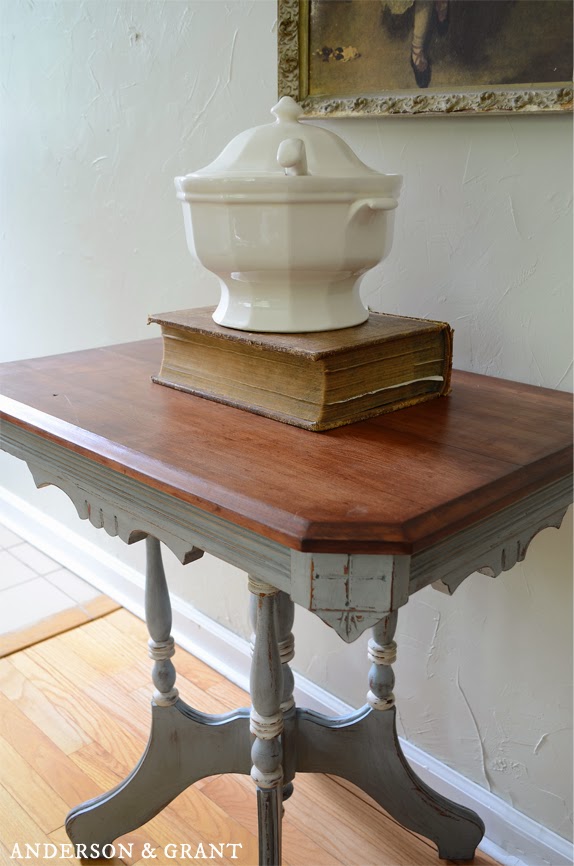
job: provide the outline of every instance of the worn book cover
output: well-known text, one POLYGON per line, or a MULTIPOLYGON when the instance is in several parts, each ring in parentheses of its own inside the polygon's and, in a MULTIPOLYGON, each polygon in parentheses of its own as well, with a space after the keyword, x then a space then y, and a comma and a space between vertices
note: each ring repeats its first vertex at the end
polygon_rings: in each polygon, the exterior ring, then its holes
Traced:
POLYGON ((329 429, 448 394, 452 361, 452 330, 447 323, 375 313, 363 324, 345 329, 305 334, 279 334, 247 332, 218 326, 212 319, 213 307, 150 315, 149 322, 161 325, 164 351, 161 368, 154 382, 270 417, 283 422, 317 431, 329 429))

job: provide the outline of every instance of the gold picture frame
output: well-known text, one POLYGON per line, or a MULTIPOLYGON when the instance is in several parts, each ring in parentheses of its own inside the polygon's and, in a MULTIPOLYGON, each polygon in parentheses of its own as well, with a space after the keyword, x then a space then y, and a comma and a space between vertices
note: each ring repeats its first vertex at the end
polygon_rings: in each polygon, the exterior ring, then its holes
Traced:
POLYGON ((404 46, 414 44, 414 37, 406 32, 404 22, 412 24, 418 5, 426 4, 436 24, 440 4, 434 0, 278 0, 278 96, 289 95, 301 104, 307 117, 528 114, 562 113, 572 111, 573 90, 571 76, 572 4, 567 0, 478 0, 448 0, 443 5, 452 21, 451 43, 463 29, 463 16, 467 14, 467 42, 473 55, 487 56, 487 63, 468 65, 459 45, 446 52, 436 33, 431 34, 435 53, 440 61, 440 49, 446 59, 436 65, 435 81, 419 84, 411 74, 416 70, 404 46), (512 76, 566 67, 568 50, 570 54, 569 79, 541 83, 513 82, 512 76), (491 31, 486 45, 480 41, 480 17, 484 18, 488 9, 503 22, 498 30, 491 31), (542 36, 539 27, 516 27, 517 16, 543 16, 542 36), (511 80, 490 84, 483 81, 490 75, 511 80), (320 41, 327 32, 332 34, 331 46, 320 41), (339 31, 332 25, 337 15, 340 19, 339 31), (456 87, 457 73, 466 84, 456 87), (499 57, 494 54, 493 44, 498 47, 499 57), (397 39, 397 21, 402 30, 397 39), (473 74, 477 75, 476 84, 471 83, 473 74), (562 14, 565 20, 551 19, 562 14), (386 38, 386 49, 379 48, 386 38))

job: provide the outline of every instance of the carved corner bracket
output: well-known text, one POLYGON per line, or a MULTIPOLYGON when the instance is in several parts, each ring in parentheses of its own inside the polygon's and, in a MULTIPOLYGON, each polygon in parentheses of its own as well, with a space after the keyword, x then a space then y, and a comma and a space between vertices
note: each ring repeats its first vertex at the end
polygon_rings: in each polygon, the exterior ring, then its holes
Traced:
POLYGON ((374 625, 390 612, 408 602, 409 556, 345 554, 315 554, 292 551, 291 562, 292 600, 313 612, 335 631, 347 643, 353 642, 366 630, 374 625))

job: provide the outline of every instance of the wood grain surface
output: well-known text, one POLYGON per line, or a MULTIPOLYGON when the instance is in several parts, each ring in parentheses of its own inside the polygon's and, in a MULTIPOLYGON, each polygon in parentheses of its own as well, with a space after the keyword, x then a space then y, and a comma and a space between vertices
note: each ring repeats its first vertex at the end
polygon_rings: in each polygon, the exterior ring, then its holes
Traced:
POLYGON ((161 359, 160 339, 2 365, 1 418, 161 491, 300 551, 412 554, 512 504, 572 472, 572 397, 568 394, 464 372, 454 372, 451 396, 319 435, 151 383, 161 359))

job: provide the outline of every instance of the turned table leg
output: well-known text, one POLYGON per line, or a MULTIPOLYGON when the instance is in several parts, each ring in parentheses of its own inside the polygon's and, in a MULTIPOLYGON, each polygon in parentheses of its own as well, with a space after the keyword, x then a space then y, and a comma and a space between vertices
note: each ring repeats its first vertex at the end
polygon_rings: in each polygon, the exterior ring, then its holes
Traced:
POLYGON ((385 711, 394 706, 395 701, 393 691, 395 680, 394 672, 392 666, 396 660, 397 654, 397 646, 393 638, 396 628, 399 612, 395 611, 380 621, 372 630, 373 637, 368 642, 368 658, 371 663, 369 674, 369 690, 367 694, 367 703, 376 711, 385 711))
POLYGON ((371 663, 367 701, 378 717, 382 719, 381 734, 385 731, 392 737, 393 749, 384 762, 385 774, 370 782, 363 788, 402 824, 431 839, 436 843, 440 857, 447 859, 472 859, 476 848, 484 833, 484 825, 480 817, 470 810, 456 804, 436 793, 418 778, 405 759, 396 734, 396 715, 393 691, 395 678, 392 666, 396 660, 397 646, 393 639, 396 629, 398 612, 394 611, 383 619, 373 628, 368 647, 368 658, 371 663))
POLYGON ((294 620, 294 603, 286 592, 279 591, 276 598, 277 625, 278 645, 280 654, 282 677, 281 710, 284 715, 291 713, 295 705, 293 694, 294 686, 294 676, 289 663, 294 657, 294 636, 292 632, 294 620))
MULTIPOLYGON (((287 593, 280 591, 276 595, 275 609, 277 620, 277 632, 278 644, 281 662, 282 678, 281 710, 283 715, 283 730, 282 734, 283 748, 283 773, 284 779, 282 799, 284 803, 293 793, 293 779, 295 775, 295 761, 294 734, 296 722, 296 708, 293 694, 294 686, 294 676, 289 663, 294 658, 294 636, 292 632, 295 612, 295 605, 287 593)), ((252 628, 251 649, 254 649, 258 606, 258 597, 251 592, 250 597, 250 619, 252 628)))
POLYGON ((295 612, 295 605, 287 593, 280 591, 277 596, 276 604, 278 631, 278 641, 282 670, 282 684, 281 707, 284 729, 282 734, 283 750, 283 773, 284 777, 282 798, 284 802, 293 794, 293 779, 295 775, 296 768, 295 764, 296 758, 294 743, 291 733, 296 722, 296 708, 293 694, 294 688, 294 676, 289 663, 294 657, 294 636, 292 632, 295 612))
POLYGON ((148 821, 191 784, 208 775, 223 773, 250 773, 250 754, 249 711, 245 709, 221 715, 209 715, 198 712, 181 700, 175 687, 176 672, 171 659, 174 654, 174 643, 170 633, 172 620, 170 600, 161 557, 160 542, 150 536, 146 540, 147 555, 145 608, 149 634, 149 653, 153 661, 152 678, 155 689, 153 694, 151 732, 145 752, 135 769, 112 790, 72 809, 66 820, 66 830, 79 856, 90 857, 121 836, 139 827, 148 821))
POLYGON ((348 779, 368 794, 404 826, 434 841, 440 858, 458 860, 471 859, 484 833, 484 823, 474 812, 449 800, 431 789, 415 774, 404 757, 396 731, 396 711, 393 692, 394 676, 392 665, 396 658, 397 647, 393 639, 398 615, 394 612, 384 617, 373 629, 368 651, 370 666, 367 706, 347 717, 330 719, 317 713, 298 710, 297 739, 297 771, 330 773, 348 779))
POLYGON ((249 576, 249 589, 256 601, 255 631, 250 686, 252 704, 250 728, 254 738, 251 754, 253 764, 251 775, 257 786, 259 849, 259 866, 281 866, 281 821, 283 776, 282 759, 282 747, 283 715, 281 707, 283 692, 282 662, 277 633, 277 613, 276 606, 278 590, 249 576))
POLYGON ((155 688, 153 699, 156 705, 164 707, 172 705, 176 702, 179 694, 175 687, 176 671, 171 659, 175 653, 174 640, 171 635, 172 615, 170 599, 162 560, 160 542, 149 535, 146 539, 146 577, 145 610, 146 621, 150 637, 148 644, 150 658, 153 660, 152 677, 155 688))

